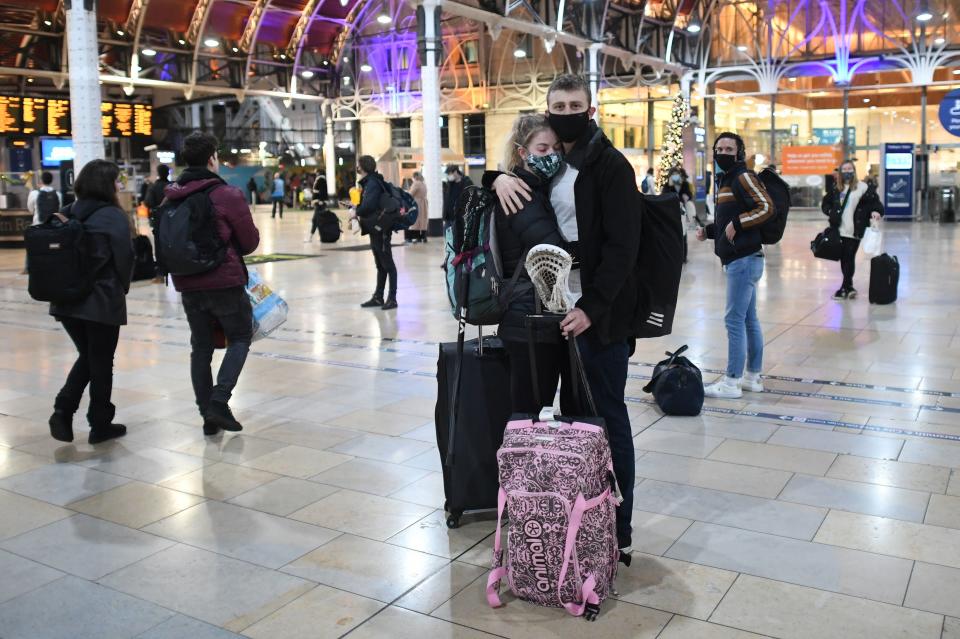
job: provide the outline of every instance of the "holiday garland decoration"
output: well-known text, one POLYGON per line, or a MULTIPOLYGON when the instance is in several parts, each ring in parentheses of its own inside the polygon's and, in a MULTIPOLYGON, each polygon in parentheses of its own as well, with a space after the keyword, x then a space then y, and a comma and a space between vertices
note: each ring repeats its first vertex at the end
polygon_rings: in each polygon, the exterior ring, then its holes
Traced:
POLYGON ((686 123, 689 112, 689 102, 679 93, 674 100, 665 138, 660 154, 659 171, 656 183, 657 190, 662 191, 666 186, 670 170, 676 167, 683 167, 683 154, 682 131, 686 123))

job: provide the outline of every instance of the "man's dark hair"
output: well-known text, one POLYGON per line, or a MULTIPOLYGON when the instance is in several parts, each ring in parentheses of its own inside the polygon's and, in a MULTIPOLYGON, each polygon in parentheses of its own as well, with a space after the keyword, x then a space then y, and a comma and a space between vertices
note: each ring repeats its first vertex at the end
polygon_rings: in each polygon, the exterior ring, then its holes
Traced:
POLYGON ((359 158, 358 163, 359 168, 366 174, 372 174, 376 172, 377 165, 375 160, 372 156, 364 155, 359 158))
POLYGON ((731 132, 723 132, 717 136, 713 148, 715 151, 717 142, 720 140, 725 138, 735 140, 737 147, 737 153, 736 157, 738 162, 744 162, 746 159, 745 144, 742 137, 735 133, 731 132))
POLYGON ((120 169, 115 163, 105 160, 97 159, 90 161, 82 167, 74 182, 73 189, 78 200, 93 200, 111 203, 118 207, 116 182, 120 174, 120 169))
POLYGON ((459 166, 454 164, 448 164, 445 170, 446 175, 447 174, 456 173, 460 173, 462 174, 461 170, 459 166))
POLYGON ((653 175, 654 174, 654 170, 653 168, 649 168, 647 171, 648 176, 649 175, 653 175))
POLYGON ((160 164, 157 168, 157 174, 160 179, 167 179, 169 175, 170 171, 170 167, 164 164, 160 164))
POLYGON ((579 91, 583 91, 587 98, 588 108, 592 102, 592 93, 588 81, 583 76, 572 74, 562 74, 554 79, 547 91, 547 102, 549 106, 550 94, 554 91, 565 91, 570 92, 579 91))
POLYGON ((217 151, 219 143, 216 137, 210 134, 200 131, 195 131, 187 136, 183 141, 181 152, 181 158, 189 167, 205 167, 210 159, 217 151))
POLYGON ((40 177, 42 184, 46 185, 50 185, 53 181, 53 175, 47 171, 43 171, 40 177))

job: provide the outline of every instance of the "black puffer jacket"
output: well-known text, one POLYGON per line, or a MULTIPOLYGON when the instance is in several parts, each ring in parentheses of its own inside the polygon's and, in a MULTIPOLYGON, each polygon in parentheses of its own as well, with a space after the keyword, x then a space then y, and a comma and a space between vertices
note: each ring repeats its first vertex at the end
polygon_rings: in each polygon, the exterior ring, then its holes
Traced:
POLYGON ((392 213, 384 213, 382 198, 386 193, 383 176, 376 172, 363 177, 359 182, 362 192, 360 202, 355 211, 361 227, 362 235, 366 235, 379 226, 383 229, 392 229, 396 216, 392 213))
MULTIPOLYGON (((877 190, 876 182, 867 181, 867 190, 860 199, 854 212, 854 237, 861 240, 869 224, 874 210, 884 217, 885 210, 877 190)), ((843 191, 834 188, 825 194, 821 204, 822 211, 829 219, 830 225, 838 228, 841 226, 842 206, 842 197, 843 191)))
MULTIPOLYGON (((555 213, 549 201, 549 184, 522 167, 514 168, 514 173, 530 186, 533 191, 531 201, 525 203, 521 211, 513 215, 507 215, 498 202, 495 214, 495 225, 504 274, 508 278, 513 276, 516 269, 523 268, 521 261, 526 251, 539 244, 548 244, 568 248, 559 230, 555 213)), ((512 295, 508 309, 499 327, 498 334, 502 340, 527 342, 528 338, 524 317, 536 311, 536 292, 527 275, 522 273, 512 295)), ((539 342, 559 342, 559 330, 538 329, 534 338, 539 342)))
POLYGON ((95 200, 81 199, 63 209, 64 216, 78 218, 83 224, 88 245, 88 256, 91 271, 95 273, 93 290, 86 298, 76 302, 50 305, 50 314, 57 318, 66 317, 119 326, 128 323, 125 298, 130 286, 134 263, 131 225, 127 216, 121 209, 112 204, 95 200))

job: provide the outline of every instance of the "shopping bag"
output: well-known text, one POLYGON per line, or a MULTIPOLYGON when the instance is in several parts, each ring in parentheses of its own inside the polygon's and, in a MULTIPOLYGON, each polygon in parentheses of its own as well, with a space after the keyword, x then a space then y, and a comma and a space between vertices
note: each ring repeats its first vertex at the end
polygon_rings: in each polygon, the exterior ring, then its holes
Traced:
POLYGON ((882 233, 874 221, 869 227, 865 229, 861 244, 861 247, 864 253, 871 256, 878 256, 883 252, 882 247, 882 233))
POLYGON ((254 329, 252 341, 256 341, 268 336, 286 321, 288 313, 288 304, 268 286, 255 269, 249 267, 246 291, 253 310, 254 329))

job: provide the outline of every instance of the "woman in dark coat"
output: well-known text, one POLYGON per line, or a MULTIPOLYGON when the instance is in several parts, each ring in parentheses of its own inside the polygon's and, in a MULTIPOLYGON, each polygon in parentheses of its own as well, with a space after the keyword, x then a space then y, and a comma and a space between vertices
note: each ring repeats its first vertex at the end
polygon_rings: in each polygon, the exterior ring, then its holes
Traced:
MULTIPOLYGON (((570 249, 560 232, 556 215, 550 202, 549 191, 551 179, 563 165, 557 150, 558 139, 543 115, 523 115, 515 123, 508 145, 506 166, 511 167, 513 173, 532 188, 532 197, 517 214, 507 215, 498 202, 494 221, 505 279, 509 279, 522 264, 525 253, 538 244, 550 244, 570 249)), ((511 297, 508 308, 499 326, 498 334, 507 349, 511 366, 511 394, 513 411, 520 413, 538 413, 543 406, 537 405, 530 365, 526 316, 537 312, 536 291, 525 273, 520 277, 511 297)), ((561 337, 558 324, 546 328, 537 328, 534 335, 540 403, 552 404, 559 380, 563 378, 563 396, 566 398, 570 375, 568 351, 561 337)))
POLYGON ((89 443, 94 444, 125 435, 125 426, 112 423, 116 407, 111 403, 114 354, 117 348, 120 327, 127 322, 125 297, 129 289, 134 263, 134 254, 128 217, 119 206, 117 198, 120 170, 116 164, 103 160, 94 160, 85 164, 73 184, 77 200, 62 211, 65 217, 78 219, 83 223, 87 245, 88 268, 93 281, 92 291, 84 298, 72 303, 51 304, 50 312, 62 325, 77 348, 78 357, 55 401, 54 412, 49 421, 51 436, 60 441, 69 442, 73 440, 72 417, 79 407, 85 388, 90 387, 90 400, 87 416, 90 426, 89 443))

